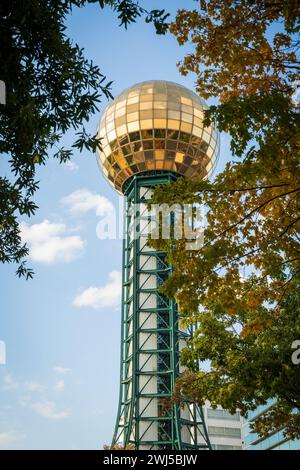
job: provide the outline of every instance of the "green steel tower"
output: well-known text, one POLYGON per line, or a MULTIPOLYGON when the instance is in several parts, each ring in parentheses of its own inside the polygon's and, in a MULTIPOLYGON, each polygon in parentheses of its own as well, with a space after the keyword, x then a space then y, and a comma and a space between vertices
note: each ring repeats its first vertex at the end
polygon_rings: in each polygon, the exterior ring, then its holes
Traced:
POLYGON ((147 207, 151 199, 155 186, 174 180, 179 176, 196 179, 205 179, 213 169, 219 150, 219 137, 215 127, 203 128, 203 112, 206 106, 202 99, 186 88, 171 82, 161 81, 150 81, 138 84, 124 91, 105 109, 98 130, 98 135, 102 140, 102 150, 98 155, 99 165, 106 179, 117 191, 125 196, 122 299, 121 353, 120 393, 117 421, 112 443, 141 450, 156 449, 209 449, 210 445, 202 410, 194 403, 186 402, 182 408, 175 404, 170 407, 165 406, 173 393, 176 379, 184 369, 180 364, 180 352, 191 332, 180 328, 177 304, 161 294, 159 288, 173 269, 166 262, 165 254, 149 247, 147 242, 151 220, 147 207))

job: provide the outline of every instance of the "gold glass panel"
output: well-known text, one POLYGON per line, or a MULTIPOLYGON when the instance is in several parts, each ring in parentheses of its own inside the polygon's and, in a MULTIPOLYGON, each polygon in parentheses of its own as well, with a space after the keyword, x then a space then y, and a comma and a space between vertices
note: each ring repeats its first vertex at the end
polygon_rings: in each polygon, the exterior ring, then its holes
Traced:
POLYGON ((140 102, 139 104, 140 110, 152 110, 153 106, 153 105, 152 101, 148 101, 144 102, 140 102))
POLYGON ((153 95, 151 94, 142 94, 144 95, 140 95, 140 101, 143 102, 147 102, 151 101, 152 103, 153 99, 153 95))
POLYGON ((203 134, 203 135, 202 139, 208 143, 209 143, 211 135, 206 131, 204 129, 203 134))
POLYGON ((179 137, 181 141, 183 141, 187 143, 189 143, 190 139, 191 138, 190 133, 187 133, 183 131, 183 128, 180 133, 180 137, 179 137))
POLYGON ((207 153, 208 157, 211 157, 213 153, 213 149, 210 145, 207 150, 207 153))
POLYGON ((154 96, 155 101, 167 101, 167 94, 165 93, 155 93, 154 96))
POLYGON ((182 105, 181 108, 182 112, 189 113, 189 114, 193 114, 193 108, 192 106, 182 105))
POLYGON ((167 137, 168 139, 172 139, 177 141, 179 137, 179 132, 176 130, 167 130, 167 137))
POLYGON ((168 139, 167 144, 167 149, 170 150, 175 150, 177 146, 177 142, 175 141, 169 141, 168 139))
POLYGON ((193 116, 191 114, 183 113, 181 115, 182 120, 186 122, 191 123, 193 122, 193 116))
POLYGON ((138 152, 143 150, 143 147, 142 142, 138 141, 136 142, 135 142, 131 145, 133 145, 133 149, 134 155, 137 151, 138 152))
POLYGON ((159 169, 163 169, 164 167, 164 162, 162 161, 156 161, 156 168, 159 169))
POLYGON ((111 130, 113 131, 108 132, 107 137, 109 141, 111 141, 115 139, 116 138, 116 134, 115 130, 111 130))
POLYGON ((180 103, 174 102, 176 101, 170 101, 172 102, 168 102, 168 110, 176 110, 180 111, 181 110, 181 106, 180 103))
POLYGON ((132 150, 130 144, 128 144, 121 147, 121 148, 123 155, 127 156, 128 155, 132 153, 132 150))
POLYGON ((153 129, 150 128, 150 129, 142 131, 141 134, 142 139, 149 139, 153 138, 153 129))
POLYGON ((202 119, 198 118, 194 116, 194 125, 199 127, 203 127, 203 123, 202 119))
POLYGON ((146 171, 146 163, 144 162, 142 162, 137 165, 137 166, 140 172, 146 171))
POLYGON ((129 134, 129 138, 131 142, 137 141, 142 139, 141 138, 140 132, 132 132, 129 134))
POLYGON ((153 160, 154 156, 153 151, 146 151, 144 152, 145 156, 145 159, 149 160, 153 160))
POLYGON ((128 98, 127 103, 127 105, 131 105, 132 104, 138 103, 139 100, 138 96, 133 96, 135 97, 128 98))
POLYGON ((153 120, 151 119, 147 119, 149 120, 142 120, 140 121, 140 125, 141 129, 148 129, 153 127, 153 120))
POLYGON ((195 108, 200 111, 203 112, 204 109, 207 109, 207 107, 205 108, 202 103, 198 103, 194 101, 193 105, 194 107, 195 108))
POLYGON ((127 127, 126 125, 122 125, 122 126, 117 127, 116 132, 117 130, 118 137, 119 137, 126 133, 127 131, 127 127))
POLYGON ((193 126, 192 133, 193 135, 198 137, 202 137, 202 132, 204 131, 200 128, 196 126, 193 126))
POLYGON ((111 149, 109 145, 107 145, 107 146, 103 148, 103 153, 108 157, 111 153, 111 149))
POLYGON ((145 150, 149 150, 153 149, 154 143, 154 141, 152 140, 146 140, 143 142, 143 146, 145 150))
POLYGON ((123 158, 118 161, 118 162, 121 169, 123 169, 127 167, 127 163, 125 159, 126 158, 123 158))
POLYGON ((166 129, 154 129, 154 137, 157 138, 162 139, 160 138, 165 138, 166 136, 166 129))
POLYGON ((132 104, 127 106, 126 111, 127 115, 131 113, 135 112, 139 110, 139 106, 137 102, 136 104, 132 104))
POLYGON ((211 161, 207 164, 206 169, 208 172, 212 169, 212 162, 211 161))
POLYGON ((126 124, 126 116, 122 116, 124 117, 117 118, 115 119, 115 123, 116 127, 120 127, 122 125, 126 124))
POLYGON ((191 141, 191 143, 196 149, 198 145, 199 146, 201 142, 201 139, 198 137, 192 136, 191 141))
POLYGON ((139 90, 134 90, 128 93, 128 98, 131 98, 139 95, 139 90))
POLYGON ((165 140, 160 139, 159 141, 159 139, 155 139, 154 143, 155 149, 164 149, 165 147, 165 140))
POLYGON ((192 130, 192 124, 183 122, 181 124, 181 130, 185 132, 190 133, 192 130))
POLYGON ((106 121, 106 126, 107 124, 112 122, 114 118, 114 113, 113 113, 111 114, 109 115, 111 116, 107 116, 106 121))
POLYGON ((176 152, 172 151, 167 150, 165 153, 165 158, 167 159, 171 159, 173 162, 175 158, 175 153, 176 152))
POLYGON ((151 110, 142 110, 144 111, 140 111, 140 117, 141 121, 143 119, 151 119, 153 116, 153 111, 151 110))
POLYGON ((138 162, 143 162, 145 159, 144 153, 143 151, 139 151, 135 153, 135 161, 138 162))
POLYGON ((192 106, 193 102, 192 99, 184 97, 183 95, 181 98, 181 103, 187 105, 192 106))
POLYGON ((167 102, 163 101, 154 101, 153 105, 154 109, 166 109, 167 106, 167 102))
POLYGON ((179 142, 177 146, 177 150, 184 153, 187 151, 188 146, 189 145, 183 142, 179 142))
POLYGON ((180 127, 180 121, 178 120, 168 119, 168 128, 171 129, 179 129, 180 127))
POLYGON ((165 128, 167 124, 167 123, 166 119, 154 119, 154 128, 165 128))
POLYGON ((106 130, 108 133, 112 130, 113 130, 115 126, 113 121, 112 121, 106 124, 106 130))
POLYGON ((164 169, 170 171, 172 171, 173 166, 173 162, 171 161, 167 161, 169 160, 165 161, 164 162, 164 169))
POLYGON ((124 107, 125 109, 126 103, 126 99, 121 101, 120 101, 116 103, 116 110, 117 110, 124 107))
POLYGON ((155 161, 153 160, 148 160, 145 162, 146 164, 147 169, 152 170, 156 169, 155 168, 155 161))
POLYGON ((101 141, 101 144, 102 148, 106 147, 108 145, 108 141, 106 137, 107 136, 104 136, 101 141))
POLYGON ((131 132, 139 130, 139 121, 134 121, 136 122, 132 122, 128 123, 127 128, 128 126, 128 132, 131 132))
POLYGON ((127 115, 127 121, 130 122, 135 121, 139 119, 139 113, 137 112, 133 112, 135 113, 131 113, 127 115))
POLYGON ((167 116, 167 110, 164 110, 158 109, 153 111, 154 118, 166 118, 167 116))
POLYGON ((124 115, 125 115, 126 111, 125 107, 123 107, 121 108, 116 110, 115 115, 116 118, 120 117, 124 115))
POLYGON ((113 113, 115 109, 115 107, 113 106, 111 106, 107 109, 106 114, 106 119, 109 119, 113 113))
POLYGON ((164 150, 156 150, 154 151, 155 157, 155 159, 163 159, 165 151, 164 153, 164 150))
POLYGON ((134 86, 124 92, 106 107, 97 130, 97 136, 102 138, 102 150, 97 150, 99 163, 105 177, 120 193, 124 182, 133 175, 142 171, 159 170, 173 171, 190 178, 196 179, 207 178, 208 172, 212 171, 218 154, 220 142, 218 134, 214 124, 203 130, 203 121, 204 111, 207 107, 202 99, 182 86, 163 81, 149 81, 134 86))
POLYGON ((196 108, 194 108, 194 115, 199 118, 202 119, 203 119, 204 115, 203 111, 201 111, 196 108))
POLYGON ((168 118, 172 119, 176 119, 179 120, 180 118, 180 112, 178 111, 168 110, 168 118))
POLYGON ((181 163, 183 162, 184 154, 185 153, 180 152, 176 152, 175 161, 181 163))

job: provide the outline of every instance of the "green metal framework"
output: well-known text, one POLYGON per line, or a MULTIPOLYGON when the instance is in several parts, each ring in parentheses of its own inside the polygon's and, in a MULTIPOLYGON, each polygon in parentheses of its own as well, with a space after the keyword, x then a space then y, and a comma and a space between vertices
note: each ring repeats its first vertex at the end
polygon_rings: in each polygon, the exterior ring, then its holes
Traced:
POLYGON ((123 446, 130 445, 139 450, 160 449, 211 449, 202 410, 193 403, 185 402, 183 409, 176 404, 169 409, 165 410, 165 400, 170 399, 174 390, 175 380, 181 372, 179 354, 191 332, 180 330, 178 321, 179 317, 176 303, 162 295, 158 289, 172 270, 166 262, 165 254, 147 246, 147 229, 150 222, 147 204, 151 198, 154 186, 176 179, 175 174, 162 172, 155 174, 140 174, 131 179, 125 190, 126 202, 124 222, 125 235, 123 249, 123 280, 122 303, 121 349, 120 397, 117 420, 112 445, 118 443, 123 446), (136 229, 140 236, 134 236, 136 229))

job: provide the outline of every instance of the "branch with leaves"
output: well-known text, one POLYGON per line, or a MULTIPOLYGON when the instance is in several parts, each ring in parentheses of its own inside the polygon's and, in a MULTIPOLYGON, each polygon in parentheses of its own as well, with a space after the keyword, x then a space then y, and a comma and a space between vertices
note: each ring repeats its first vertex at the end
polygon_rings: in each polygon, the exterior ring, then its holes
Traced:
POLYGON ((208 126, 214 121, 220 130, 228 133, 231 138, 231 150, 234 158, 213 181, 191 181, 180 178, 174 183, 155 189, 154 203, 182 204, 186 203, 203 205, 207 210, 203 247, 187 251, 185 240, 152 240, 151 245, 166 252, 174 271, 161 288, 164 294, 177 300, 182 316, 182 326, 199 325, 187 347, 182 352, 181 361, 189 369, 177 382, 176 399, 194 399, 200 404, 209 399, 213 406, 221 405, 233 413, 238 407, 244 415, 258 406, 273 400, 278 404, 257 426, 257 431, 263 436, 284 425, 287 437, 300 436, 298 407, 300 400, 299 366, 293 364, 291 358, 291 343, 300 337, 299 312, 300 248, 299 244, 300 208, 299 102, 294 97, 299 63, 297 34, 299 30, 299 11, 295 2, 233 1, 201 0, 193 11, 180 10, 170 28, 180 44, 189 44, 193 50, 179 64, 181 73, 195 73, 197 92, 204 97, 217 97, 220 101, 205 111, 203 125, 208 126), (210 370, 198 369, 199 361, 209 363, 210 370), (282 26, 273 34, 268 30, 280 22, 282 26))
POLYGON ((76 151, 87 150, 93 153, 101 144, 100 139, 86 131, 86 127, 91 116, 98 112, 103 98, 112 99, 111 89, 112 81, 108 81, 98 66, 85 57, 83 49, 66 35, 66 19, 74 7, 81 8, 90 3, 98 3, 101 9, 109 6, 115 11, 120 21, 120 25, 127 27, 141 16, 148 23, 153 23, 158 34, 164 34, 168 28, 167 19, 169 15, 163 10, 147 11, 134 1, 128 0, 88 0, 56 1, 26 0, 21 2, 14 0, 0 3, 0 26, 1 38, 0 61, 0 78, 6 85, 6 104, 0 104, 0 157, 9 161, 11 173, 10 178, 0 177, 0 263, 18 263, 17 275, 32 278, 33 271, 27 267, 25 258, 28 254, 28 249, 21 239, 18 221, 20 216, 31 217, 38 209, 32 198, 39 186, 36 180, 36 169, 38 165, 45 165, 49 156, 56 158, 62 163, 68 161, 76 151), (64 148, 60 142, 66 132, 74 132, 76 136, 71 148, 64 148))

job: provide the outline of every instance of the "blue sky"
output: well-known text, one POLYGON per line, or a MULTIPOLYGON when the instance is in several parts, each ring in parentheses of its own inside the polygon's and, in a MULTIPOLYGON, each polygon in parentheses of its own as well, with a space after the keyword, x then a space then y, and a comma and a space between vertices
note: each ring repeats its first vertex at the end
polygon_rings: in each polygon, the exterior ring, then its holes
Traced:
MULTIPOLYGON (((119 206, 119 197, 100 175, 94 155, 85 152, 74 156, 70 165, 61 165, 50 159, 46 166, 38 169, 40 188, 35 197, 39 209, 33 218, 21 221, 32 250, 29 262, 36 274, 32 281, 20 280, 14 276, 15 266, 1 266, 0 277, 1 310, 0 321, 0 339, 6 344, 6 365, 0 365, 0 449, 98 449, 111 440, 117 410, 119 381, 120 301, 121 240, 99 240, 95 234, 102 207, 119 206)), ((118 27, 117 16, 108 9, 101 12, 96 4, 75 11, 68 21, 68 30, 71 37, 85 48, 85 54, 99 65, 109 80, 114 80, 112 92, 115 96, 124 89, 138 82, 151 79, 164 79, 177 82, 194 90, 194 76, 183 77, 179 74, 176 64, 188 49, 179 46, 172 36, 161 37, 155 35, 153 27, 141 21, 125 30, 118 27)), ((145 1, 141 3, 150 9, 163 7, 172 12, 181 7, 195 7, 195 2, 185 0, 145 1)), ((230 157, 227 136, 221 139, 221 154, 217 172, 230 157)), ((0 161, 0 173, 8 174, 8 167, 3 157, 0 161)), ((88 125, 94 133, 100 116, 94 117, 88 125)), ((72 133, 65 136, 65 143, 72 143, 72 133)), ((103 100, 102 110, 107 103, 103 100)))

